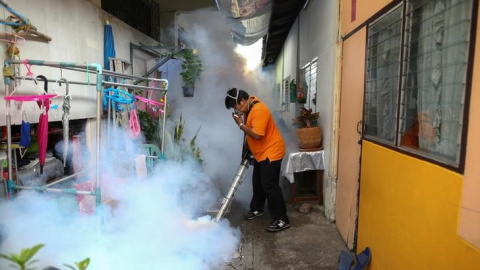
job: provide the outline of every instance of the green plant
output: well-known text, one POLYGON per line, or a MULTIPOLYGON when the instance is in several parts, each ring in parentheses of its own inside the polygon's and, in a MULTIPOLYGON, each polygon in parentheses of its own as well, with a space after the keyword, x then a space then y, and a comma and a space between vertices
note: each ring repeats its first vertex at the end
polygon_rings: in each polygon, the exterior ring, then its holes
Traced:
POLYGON ((90 258, 87 258, 79 262, 75 262, 75 265, 78 267, 76 268, 70 265, 66 264, 63 265, 71 269, 76 270, 86 270, 88 266, 90 263, 90 258))
MULTIPOLYGON (((34 270, 35 268, 29 267, 34 263, 39 260, 31 260, 39 250, 45 246, 44 244, 38 244, 31 248, 27 248, 21 249, 20 254, 8 253, 10 255, 0 254, 0 258, 16 263, 8 265, 12 268, 23 270, 34 270)), ((86 270, 90 262, 90 258, 87 258, 79 262, 75 262, 76 268, 67 264, 63 265, 74 270, 86 270)))
POLYGON ((300 104, 305 104, 306 102, 306 97, 302 96, 297 98, 297 102, 300 104))
POLYGON ((25 248, 21 249, 20 254, 9 253, 9 255, 1 254, 0 253, 0 258, 10 261, 16 264, 9 265, 13 268, 23 270, 31 270, 36 269, 29 266, 36 262, 39 260, 34 260, 30 261, 37 252, 43 247, 44 247, 44 244, 39 244, 37 245, 36 245, 31 248, 25 248))
POLYGON ((154 117, 147 111, 138 110, 137 112, 140 125, 140 127, 142 134, 144 134, 146 142, 151 143, 156 145, 160 145, 161 139, 159 133, 159 125, 158 120, 154 119, 154 117))
POLYGON ((170 149, 172 150, 172 159, 178 161, 184 161, 187 154, 191 154, 200 165, 202 165, 204 161, 201 156, 201 152, 199 148, 200 147, 196 147, 196 140, 201 127, 200 126, 194 136, 186 146, 185 141, 184 134, 185 122, 181 113, 179 120, 174 127, 173 136, 170 132, 166 132, 167 137, 169 140, 170 149))
POLYGON ((302 107, 299 114, 294 120, 294 125, 295 125, 300 128, 305 127, 317 126, 317 121, 319 118, 319 112, 313 113, 311 108, 309 109, 302 107))
POLYGON ((185 87, 194 87, 196 79, 197 79, 203 70, 203 66, 201 61, 197 53, 197 50, 193 49, 183 49, 177 54, 181 57, 183 61, 182 66, 182 72, 180 73, 185 87))

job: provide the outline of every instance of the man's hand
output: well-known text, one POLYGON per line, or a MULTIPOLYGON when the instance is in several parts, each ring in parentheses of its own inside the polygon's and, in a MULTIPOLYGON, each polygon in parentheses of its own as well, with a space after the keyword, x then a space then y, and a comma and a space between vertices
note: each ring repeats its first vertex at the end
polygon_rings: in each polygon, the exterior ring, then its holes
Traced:
POLYGON ((232 113, 232 116, 237 125, 243 124, 243 120, 240 115, 236 114, 237 113, 232 113))
POLYGON ((232 112, 232 117, 233 117, 236 123, 243 132, 245 132, 245 134, 255 139, 259 139, 263 138, 263 135, 259 135, 254 132, 252 128, 247 127, 244 123, 244 121, 240 115, 233 113, 232 112))

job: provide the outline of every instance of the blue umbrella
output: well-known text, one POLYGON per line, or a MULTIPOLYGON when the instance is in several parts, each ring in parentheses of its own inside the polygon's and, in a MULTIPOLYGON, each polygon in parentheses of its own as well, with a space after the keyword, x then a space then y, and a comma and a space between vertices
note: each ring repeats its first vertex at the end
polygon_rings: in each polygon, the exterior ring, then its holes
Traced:
POLYGON ((110 70, 110 63, 109 58, 115 58, 116 54, 115 52, 114 39, 112 26, 107 22, 105 25, 104 30, 104 67, 106 70, 110 70))

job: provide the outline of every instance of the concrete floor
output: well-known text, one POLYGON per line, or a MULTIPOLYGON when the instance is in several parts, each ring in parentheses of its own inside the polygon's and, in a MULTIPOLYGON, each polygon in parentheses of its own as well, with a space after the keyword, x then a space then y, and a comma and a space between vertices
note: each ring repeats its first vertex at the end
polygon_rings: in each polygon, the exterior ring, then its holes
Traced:
POLYGON ((271 270, 288 269, 297 270, 328 269, 338 269, 338 259, 341 250, 348 250, 343 240, 337 230, 334 224, 328 222, 324 216, 322 207, 317 204, 313 204, 310 213, 301 213, 297 210, 300 204, 293 205, 287 203, 287 211, 290 221, 291 227, 283 231, 272 233, 266 231, 267 226, 271 220, 267 210, 265 215, 254 219, 250 221, 242 221, 241 228, 243 237, 239 248, 240 258, 228 264, 223 270, 248 270, 252 269, 265 270, 271 270))

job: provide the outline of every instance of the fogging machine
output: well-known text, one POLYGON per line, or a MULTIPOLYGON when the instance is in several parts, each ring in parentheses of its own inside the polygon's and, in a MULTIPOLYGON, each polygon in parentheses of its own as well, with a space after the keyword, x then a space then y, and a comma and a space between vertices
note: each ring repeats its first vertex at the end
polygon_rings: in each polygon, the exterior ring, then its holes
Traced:
POLYGON ((229 190, 225 197, 223 199, 219 210, 216 216, 215 221, 219 222, 218 221, 223 218, 225 214, 229 211, 235 193, 242 182, 245 174, 250 164, 253 163, 253 155, 249 150, 245 149, 242 154, 242 160, 236 172, 229 190))

